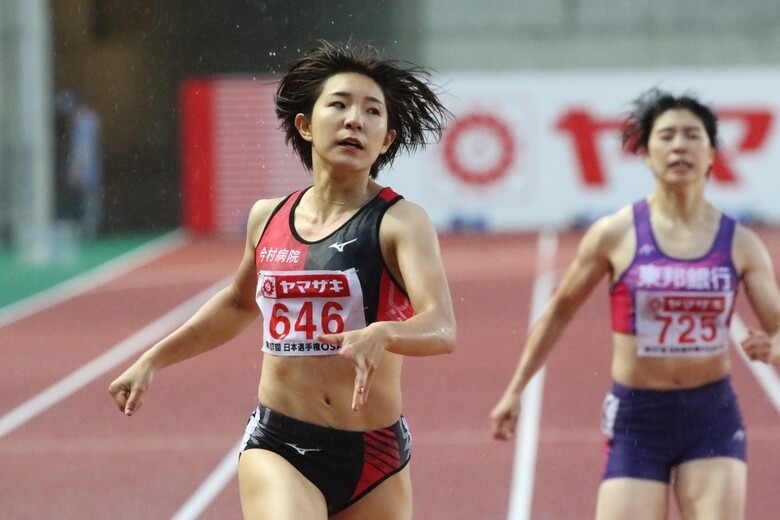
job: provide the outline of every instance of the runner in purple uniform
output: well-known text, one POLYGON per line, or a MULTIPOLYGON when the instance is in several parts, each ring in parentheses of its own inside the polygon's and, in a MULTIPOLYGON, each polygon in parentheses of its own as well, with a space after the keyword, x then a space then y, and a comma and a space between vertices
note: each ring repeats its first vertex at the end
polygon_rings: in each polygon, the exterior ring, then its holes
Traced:
POLYGON ((492 433, 496 439, 510 439, 515 433, 522 391, 544 362, 580 305, 604 277, 609 277, 613 336, 612 387, 603 404, 602 428, 609 451, 598 496, 596 518, 603 519, 661 520, 666 518, 670 486, 683 519, 743 519, 746 496, 745 430, 731 382, 728 329, 740 280, 761 328, 751 331, 741 346, 751 359, 775 363, 780 359, 780 294, 768 250, 755 233, 718 210, 705 198, 706 183, 717 152, 717 119, 713 110, 690 95, 676 96, 653 88, 639 97, 624 125, 623 145, 644 158, 656 179, 656 188, 648 197, 596 221, 584 235, 575 257, 540 319, 533 325, 514 376, 491 414, 492 433))

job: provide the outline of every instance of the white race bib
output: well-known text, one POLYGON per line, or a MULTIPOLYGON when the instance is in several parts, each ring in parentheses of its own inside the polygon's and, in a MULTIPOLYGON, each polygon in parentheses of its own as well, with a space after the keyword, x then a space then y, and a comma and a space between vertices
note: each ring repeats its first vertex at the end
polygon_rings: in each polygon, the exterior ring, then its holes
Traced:
POLYGON ((321 343, 316 339, 318 335, 344 332, 366 327, 362 291, 355 268, 344 271, 259 271, 256 298, 263 317, 263 351, 274 355, 295 356, 333 355, 338 353, 340 346, 321 343))
POLYGON ((635 306, 638 355, 658 357, 689 357, 719 354, 726 351, 729 343, 728 324, 734 296, 732 292, 698 292, 637 290, 635 306))

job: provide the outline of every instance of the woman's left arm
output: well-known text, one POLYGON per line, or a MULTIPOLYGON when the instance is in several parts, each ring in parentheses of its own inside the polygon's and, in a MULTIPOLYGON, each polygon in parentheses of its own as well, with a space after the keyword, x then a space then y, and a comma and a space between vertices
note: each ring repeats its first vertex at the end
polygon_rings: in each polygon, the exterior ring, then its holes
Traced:
POLYGON ((443 266, 437 234, 432 222, 425 212, 417 205, 401 200, 392 206, 383 217, 380 227, 380 242, 385 262, 392 273, 403 285, 408 295, 414 311, 413 316, 405 321, 377 321, 362 329, 333 334, 323 334, 317 337, 320 342, 341 345, 340 356, 352 360, 356 371, 352 408, 355 412, 365 406, 374 374, 385 352, 408 356, 424 356, 451 353, 454 349, 456 337, 456 325, 450 292, 443 266))
POLYGON ((438 237, 433 223, 421 207, 402 199, 390 208, 383 219, 380 229, 380 238, 386 262, 393 273, 404 285, 414 310, 414 316, 404 322, 379 322, 372 324, 382 329, 387 338, 387 351, 408 356, 424 356, 450 353, 454 350, 456 337, 456 325, 450 291, 443 265, 438 237))
POLYGON ((738 226, 735 234, 734 259, 741 276, 749 302, 759 321, 761 328, 748 330, 748 336, 742 342, 742 346, 749 358, 780 366, 780 293, 775 276, 773 262, 765 245, 755 232, 743 226, 738 226))

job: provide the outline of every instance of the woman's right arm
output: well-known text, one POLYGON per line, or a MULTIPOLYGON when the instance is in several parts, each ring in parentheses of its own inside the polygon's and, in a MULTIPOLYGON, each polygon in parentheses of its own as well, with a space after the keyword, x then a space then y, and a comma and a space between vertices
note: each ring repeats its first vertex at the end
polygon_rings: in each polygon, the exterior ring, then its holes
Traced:
POLYGON ((130 416, 141 408, 143 396, 151 383, 155 373, 160 369, 216 348, 234 338, 259 316, 259 310, 255 302, 256 279, 254 249, 269 214, 278 201, 262 200, 254 205, 249 216, 244 254, 238 269, 231 284, 214 295, 185 323, 145 352, 126 371, 110 384, 109 390, 120 411, 130 416))
POLYGON ((739 270, 748 300, 761 326, 757 328, 749 328, 748 336, 740 343, 750 359, 770 363, 780 367, 780 292, 775 275, 774 265, 766 246, 755 232, 744 226, 738 226, 735 236, 734 258, 739 270))
POLYGON ((507 440, 513 438, 519 414, 521 394, 535 373, 542 367, 551 351, 580 306, 598 283, 610 270, 609 252, 613 246, 615 233, 615 215, 598 220, 590 227, 581 240, 574 260, 569 267, 541 316, 533 326, 527 339, 517 367, 504 393, 490 415, 493 438, 507 440))

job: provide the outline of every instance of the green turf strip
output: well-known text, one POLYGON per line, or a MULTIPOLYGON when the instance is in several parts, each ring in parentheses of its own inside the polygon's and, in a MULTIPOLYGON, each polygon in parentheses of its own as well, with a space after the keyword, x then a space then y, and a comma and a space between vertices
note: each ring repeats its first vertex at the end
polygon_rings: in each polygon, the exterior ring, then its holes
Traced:
POLYGON ((110 236, 77 243, 64 258, 36 264, 25 261, 15 248, 0 249, 0 307, 33 295, 91 269, 132 250, 150 241, 160 237, 163 233, 138 234, 110 236))

